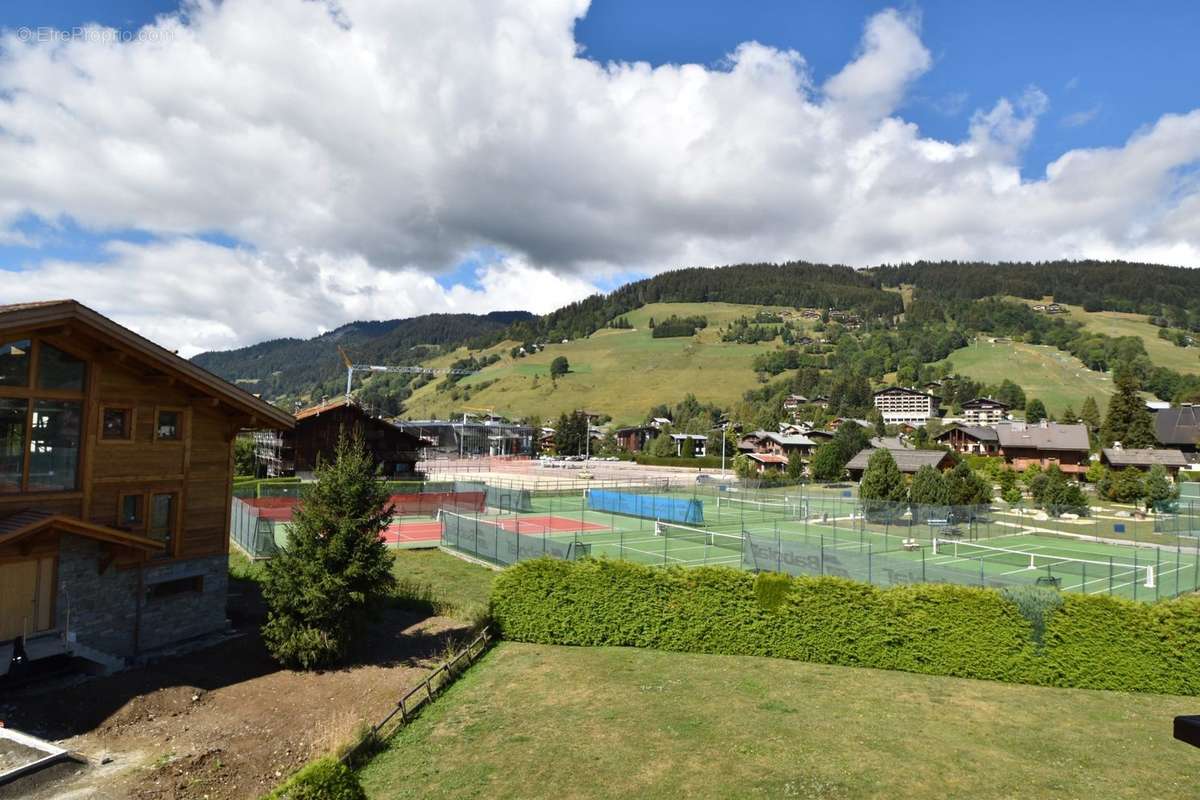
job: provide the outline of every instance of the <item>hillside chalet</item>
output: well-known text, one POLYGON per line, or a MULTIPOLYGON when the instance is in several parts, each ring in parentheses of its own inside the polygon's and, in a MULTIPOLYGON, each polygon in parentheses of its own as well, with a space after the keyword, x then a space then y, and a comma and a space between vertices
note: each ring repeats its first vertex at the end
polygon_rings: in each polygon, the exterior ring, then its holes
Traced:
POLYGON ((1089 465, 1090 442, 1086 426, 1082 424, 1065 424, 1043 421, 1039 423, 1012 422, 995 425, 1000 453, 1015 470, 1022 471, 1034 463, 1043 469, 1057 464, 1064 473, 1077 474, 1086 472, 1089 465))
POLYGON ((964 424, 955 424, 948 427, 935 437, 935 441, 950 448, 959 453, 983 455, 997 455, 999 451, 999 437, 994 427, 964 424))
POLYGON ((333 460, 339 435, 344 431, 349 434, 356 430, 361 432, 366 447, 376 464, 380 465, 382 477, 396 479, 415 479, 420 450, 424 444, 420 438, 382 419, 372 416, 350 398, 344 396, 320 405, 302 410, 296 414, 294 428, 256 433, 256 456, 261 464, 265 464, 267 477, 312 477, 319 460, 329 463, 333 460))
MULTIPOLYGON (((888 448, 900 471, 911 476, 925 466, 931 466, 942 471, 952 468, 954 464, 954 456, 949 452, 941 450, 895 449, 888 448)), ((847 463, 846 468, 853 480, 861 480, 869 462, 870 457, 877 448, 868 448, 859 452, 847 463)))
POLYGON ((1166 447, 1178 449, 1195 461, 1200 453, 1200 406, 1188 402, 1177 407, 1157 411, 1154 416, 1155 434, 1159 443, 1166 447))
POLYGON ((0 675, 9 669, 15 652, 30 660, 67 653, 115 669, 139 654, 225 628, 233 443, 239 430, 249 428, 291 429, 292 417, 75 301, 0 306, 0 675))
POLYGON ((1179 449, 1157 449, 1125 448, 1117 446, 1112 448, 1104 448, 1101 453, 1101 462, 1113 470, 1120 470, 1131 468, 1147 471, 1156 465, 1162 466, 1172 478, 1177 477, 1179 470, 1189 465, 1187 459, 1179 449))
POLYGON ((1010 409, 1006 403, 988 398, 976 398, 962 404, 962 415, 964 420, 968 425, 979 426, 985 426, 997 424, 1005 420, 1010 409))

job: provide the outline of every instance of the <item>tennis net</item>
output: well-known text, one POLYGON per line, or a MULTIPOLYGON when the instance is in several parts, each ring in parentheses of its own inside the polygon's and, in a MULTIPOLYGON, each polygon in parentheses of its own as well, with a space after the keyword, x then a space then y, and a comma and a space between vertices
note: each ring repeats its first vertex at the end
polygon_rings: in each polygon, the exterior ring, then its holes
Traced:
POLYGON ((802 518, 807 516, 807 505, 805 501, 786 498, 781 501, 766 501, 726 496, 718 494, 717 499, 717 507, 723 513, 728 512, 755 515, 778 515, 790 518, 802 518))
POLYGON ((655 535, 669 539, 707 546, 712 546, 739 552, 743 550, 745 538, 742 534, 727 533, 690 527, 672 523, 657 521, 655 525, 655 535))
POLYGON ((1085 575, 1090 569, 1094 575, 1102 571, 1136 577, 1144 576, 1144 587, 1154 588, 1156 579, 1155 564, 1136 564, 1136 549, 1134 563, 1074 557, 1051 551, 1043 552, 981 544, 967 541, 934 538, 931 543, 934 556, 950 556, 959 559, 1011 566, 1028 570, 1041 570, 1052 576, 1055 572, 1073 575, 1085 575))

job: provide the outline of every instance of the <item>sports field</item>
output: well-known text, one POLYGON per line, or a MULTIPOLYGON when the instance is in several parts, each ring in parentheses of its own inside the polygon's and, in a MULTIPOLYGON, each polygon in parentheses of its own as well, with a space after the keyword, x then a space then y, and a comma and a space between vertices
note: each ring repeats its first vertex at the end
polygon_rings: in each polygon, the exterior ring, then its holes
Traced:
POLYGON ((514 513, 441 514, 444 545, 493 563, 507 564, 544 555, 568 559, 593 556, 664 566, 724 565, 758 571, 776 571, 807 575, 834 575, 882 585, 922 582, 945 582, 977 586, 1044 585, 1067 591, 1112 595, 1150 602, 1200 588, 1200 552, 1195 539, 1171 537, 1171 546, 1125 541, 1103 541, 1084 533, 1072 535, 1073 520, 1041 520, 984 509, 953 522, 943 509, 927 513, 916 523, 911 514, 887 516, 864 513, 857 499, 838 495, 806 496, 793 494, 706 496, 680 491, 654 493, 655 502, 678 502, 679 514, 702 514, 679 523, 669 521, 671 505, 640 515, 598 509, 584 492, 532 496, 528 510, 514 513))

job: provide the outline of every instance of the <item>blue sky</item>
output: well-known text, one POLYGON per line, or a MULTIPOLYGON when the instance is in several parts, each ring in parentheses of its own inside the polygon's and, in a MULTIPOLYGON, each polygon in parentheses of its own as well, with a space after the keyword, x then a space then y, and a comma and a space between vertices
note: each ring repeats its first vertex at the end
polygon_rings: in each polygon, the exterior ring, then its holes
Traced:
POLYGON ((0 285, 6 295, 72 294, 168 338, 191 325, 185 350, 312 332, 348 321, 442 310, 549 309, 637 277, 676 267, 796 259, 867 265, 922 258, 981 259, 1120 258, 1200 267, 1200 10, 1200 3, 1164 0, 1149 6, 1107 0, 867 2, 597 0, 572 29, 572 0, 503 5, 477 0, 431 4, 344 0, 344 19, 306 0, 235 0, 195 8, 183 32, 167 24, 155 32, 186 36, 189 46, 29 41, 20 29, 71 28, 94 22, 130 32, 179 6, 170 0, 15 2, 0 3, 0 28, 8 31, 0 80, 0 160, 10 166, 0 181, 0 270, 25 271, 31 280, 0 285), (273 313, 249 315, 224 299, 256 281, 278 293, 273 313), (168 273, 153 307, 126 305, 128 287, 168 273), (648 62, 652 68, 598 70, 571 57, 572 45, 594 62, 648 62), (809 89, 797 91, 796 65, 785 51, 801 54, 809 89))

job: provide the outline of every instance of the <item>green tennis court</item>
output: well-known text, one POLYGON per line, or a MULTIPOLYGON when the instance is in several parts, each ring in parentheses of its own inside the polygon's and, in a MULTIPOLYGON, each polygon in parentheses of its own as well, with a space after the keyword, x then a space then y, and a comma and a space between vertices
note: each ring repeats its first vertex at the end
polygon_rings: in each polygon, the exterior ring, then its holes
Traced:
MULTIPOLYGON (((945 513, 945 509, 925 509, 888 522, 865 516, 857 498, 838 495, 803 495, 793 492, 703 496, 703 524, 683 525, 589 508, 585 493, 578 490, 551 495, 534 493, 531 512, 468 516, 462 524, 471 527, 471 541, 450 543, 468 553, 502 565, 542 555, 564 558, 604 557, 662 566, 719 565, 811 575, 836 575, 880 585, 920 582, 943 582, 980 586, 1042 585, 1066 591, 1113 595, 1147 602, 1200 589, 1200 550, 1191 539, 1177 538, 1172 546, 1125 542, 1090 541, 1039 521, 1010 521, 991 510, 945 513), (507 521, 531 520, 550 514, 557 520, 553 530, 530 524, 518 536, 507 521)), ((695 491, 656 492, 657 496, 697 499, 695 491)))

